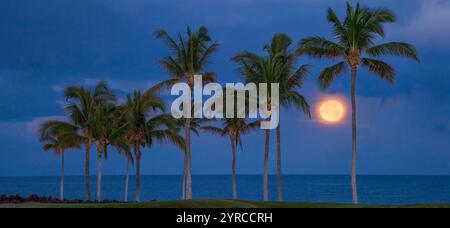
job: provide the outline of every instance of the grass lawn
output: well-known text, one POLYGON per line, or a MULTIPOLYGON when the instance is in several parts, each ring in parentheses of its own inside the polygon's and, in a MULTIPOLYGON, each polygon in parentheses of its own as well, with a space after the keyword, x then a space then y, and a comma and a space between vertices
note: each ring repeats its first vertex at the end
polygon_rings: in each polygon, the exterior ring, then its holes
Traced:
POLYGON ((384 206, 376 205, 378 206, 363 205, 357 206, 346 204, 303 203, 293 203, 261 202, 243 201, 221 200, 191 200, 189 201, 165 201, 157 202, 135 203, 100 204, 50 204, 34 203, 12 204, 0 204, 0 208, 450 208, 450 205, 431 204, 427 205, 416 205, 394 206, 384 206))

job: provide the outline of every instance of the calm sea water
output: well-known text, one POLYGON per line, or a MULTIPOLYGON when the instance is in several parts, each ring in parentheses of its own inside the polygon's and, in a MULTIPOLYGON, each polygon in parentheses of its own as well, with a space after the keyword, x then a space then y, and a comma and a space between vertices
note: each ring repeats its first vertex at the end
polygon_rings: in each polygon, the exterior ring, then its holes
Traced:
MULTIPOLYGON (((406 204, 429 203, 450 203, 450 177, 428 176, 359 176, 359 191, 361 203, 368 204, 406 204)), ((351 195, 350 176, 284 176, 283 182, 284 196, 285 201, 306 202, 320 202, 351 203, 351 195)), ((0 194, 19 194, 26 196, 34 194, 59 197, 59 177, 0 177, 0 194)), ((142 199, 147 201, 152 200, 172 200, 181 198, 181 176, 142 176, 142 199)), ((231 176, 193 176, 193 183, 194 198, 231 198, 231 176)), ((262 200, 262 176, 238 176, 238 193, 240 199, 251 200, 262 200)), ((103 199, 123 200, 124 196, 124 176, 105 176, 103 180, 103 199)), ((84 199, 84 177, 66 177, 66 199, 84 199)), ((269 189, 272 200, 276 200, 276 176, 271 176, 269 189)), ((130 183, 130 194, 129 199, 133 199, 135 191, 133 176, 130 183)), ((92 196, 95 196, 96 179, 92 176, 92 196)))

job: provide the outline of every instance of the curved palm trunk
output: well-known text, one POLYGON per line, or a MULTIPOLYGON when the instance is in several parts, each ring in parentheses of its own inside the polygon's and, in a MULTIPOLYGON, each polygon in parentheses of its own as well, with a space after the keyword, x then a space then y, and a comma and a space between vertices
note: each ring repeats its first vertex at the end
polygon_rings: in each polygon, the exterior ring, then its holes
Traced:
POLYGON ((141 184, 140 179, 140 165, 141 159, 140 148, 138 147, 135 148, 136 152, 136 202, 140 202, 140 188, 141 184))
POLYGON ((124 202, 128 202, 128 198, 129 182, 129 170, 130 162, 128 158, 127 157, 126 166, 126 172, 125 189, 124 202))
POLYGON ((61 154, 61 178, 60 195, 60 200, 63 201, 64 199, 64 184, 65 168, 64 151, 62 151, 61 154))
POLYGON ((352 67, 352 83, 351 88, 352 110, 352 192, 353 200, 354 204, 358 204, 357 178, 356 170, 357 158, 356 159, 357 151, 357 130, 356 123, 357 125, 356 110, 356 81, 357 67, 352 67))
POLYGON ((91 200, 90 187, 90 154, 91 144, 91 140, 89 140, 86 142, 86 146, 85 165, 85 187, 86 197, 86 201, 90 201, 91 200))
POLYGON ((184 151, 184 159, 183 172, 182 189, 182 199, 185 200, 186 200, 186 174, 187 162, 187 158, 186 151, 184 151))
POLYGON ((282 124, 279 124, 278 128, 277 126, 277 177, 278 197, 278 201, 281 202, 283 201, 282 184, 281 164, 281 129, 280 125, 282 124))
POLYGON ((238 199, 237 189, 236 172, 236 141, 235 136, 232 132, 230 135, 231 144, 232 148, 232 185, 233 199, 236 200, 238 199))
POLYGON ((187 158, 186 167, 186 199, 188 200, 192 199, 192 186, 191 167, 191 162, 190 139, 191 141, 190 132, 190 119, 186 119, 185 127, 186 139, 186 160, 187 158))
POLYGON ((263 189, 264 201, 269 201, 269 197, 268 182, 268 167, 269 153, 270 135, 270 130, 267 129, 266 131, 265 144, 265 149, 264 168, 263 189))
POLYGON ((97 202, 101 202, 101 196, 102 172, 102 153, 103 151, 101 146, 99 144, 98 152, 97 163, 98 167, 97 182, 97 197, 96 195, 97 202))

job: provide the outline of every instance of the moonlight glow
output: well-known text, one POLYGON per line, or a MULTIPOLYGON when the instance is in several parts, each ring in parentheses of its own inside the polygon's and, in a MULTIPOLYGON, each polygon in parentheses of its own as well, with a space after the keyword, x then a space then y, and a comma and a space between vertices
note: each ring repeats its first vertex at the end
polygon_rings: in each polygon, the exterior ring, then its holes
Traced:
POLYGON ((330 100, 326 100, 320 104, 319 108, 319 112, 320 116, 323 121, 323 122, 333 124, 341 122, 345 115, 345 109, 343 103, 338 100, 334 99, 328 99, 330 100))

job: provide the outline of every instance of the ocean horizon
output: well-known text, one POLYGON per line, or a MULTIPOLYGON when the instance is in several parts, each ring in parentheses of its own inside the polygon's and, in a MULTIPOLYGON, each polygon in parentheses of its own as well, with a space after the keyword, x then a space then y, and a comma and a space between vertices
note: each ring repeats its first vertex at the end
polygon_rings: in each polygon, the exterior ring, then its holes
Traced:
MULTIPOLYGON (((359 175, 358 184, 361 204, 394 205, 417 204, 441 204, 450 203, 450 176, 364 175, 359 175)), ((283 180, 283 190, 284 200, 288 202, 346 203, 352 203, 350 176, 346 175, 284 175, 283 180)), ((27 177, 0 177, 0 195, 17 195, 28 196, 34 194, 41 196, 49 196, 57 198, 59 194, 60 177, 56 176, 31 176, 27 177)), ((146 201, 180 200, 182 195, 182 175, 147 175, 141 177, 141 200, 146 201)), ((232 199, 231 175, 193 175, 193 197, 199 199, 232 199)), ((237 175, 238 196, 240 200, 251 200, 260 201, 264 198, 262 192, 263 182, 263 175, 237 175)), ((122 201, 124 197, 125 176, 104 176, 102 184, 102 199, 107 200, 115 200, 122 201)), ((65 176, 65 198, 70 200, 85 199, 84 182, 84 176, 65 176)), ((269 180, 269 186, 270 200, 277 201, 277 184, 275 175, 270 175, 269 180)), ((129 199, 133 201, 135 193, 135 177, 130 175, 129 199)), ((91 176, 91 194, 95 197, 96 187, 96 176, 91 176)))

